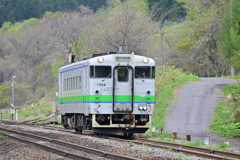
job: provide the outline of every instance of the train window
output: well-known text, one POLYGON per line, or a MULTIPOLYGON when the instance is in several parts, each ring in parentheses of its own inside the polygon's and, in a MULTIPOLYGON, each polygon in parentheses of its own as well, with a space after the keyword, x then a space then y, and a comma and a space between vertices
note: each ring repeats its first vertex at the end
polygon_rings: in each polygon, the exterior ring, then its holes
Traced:
POLYGON ((78 76, 78 84, 77 89, 81 89, 81 76, 78 76))
POLYGON ((77 82, 77 77, 75 77, 75 90, 77 90, 77 84, 78 80, 77 82))
POLYGON ((111 66, 95 66, 95 78, 111 78, 111 66))
POLYGON ((90 78, 94 78, 94 66, 90 66, 90 78))
POLYGON ((66 91, 68 91, 68 79, 66 79, 66 91))
POLYGON ((70 80, 72 79, 68 78, 68 91, 70 91, 70 80))
POLYGON ((76 89, 75 88, 75 77, 72 77, 72 90, 76 89))
POLYGON ((150 72, 151 74, 150 70, 151 72, 151 67, 149 66, 138 66, 136 67, 135 68, 135 78, 151 78, 150 72))
POLYGON ((66 79, 64 79, 64 91, 66 91, 66 79))
POLYGON ((118 69, 118 81, 121 82, 127 82, 128 80, 128 69, 118 69))
POLYGON ((153 65, 152 70, 152 78, 155 78, 155 67, 153 65))
POLYGON ((63 81, 62 90, 65 91, 65 78, 63 81))

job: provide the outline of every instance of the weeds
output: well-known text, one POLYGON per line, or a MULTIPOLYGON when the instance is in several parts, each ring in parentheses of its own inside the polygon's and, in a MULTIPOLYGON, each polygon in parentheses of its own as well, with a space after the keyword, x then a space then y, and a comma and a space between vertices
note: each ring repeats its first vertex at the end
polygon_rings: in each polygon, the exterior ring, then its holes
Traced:
POLYGON ((201 142, 197 141, 198 142, 185 142, 185 145, 193 146, 198 147, 206 145, 205 144, 201 142))
POLYGON ((218 106, 215 110, 214 119, 213 123, 210 127, 215 134, 218 134, 224 137, 232 137, 240 135, 240 87, 240 83, 236 83, 227 86, 222 89, 224 93, 225 97, 219 102, 218 106))
POLYGON ((152 137, 166 138, 172 138, 172 134, 168 132, 161 133, 159 132, 152 132, 152 131, 150 128, 146 133, 147 136, 152 137))
POLYGON ((124 149, 130 148, 130 146, 123 146, 124 149))
POLYGON ((179 153, 176 155, 176 159, 177 158, 187 157, 187 155, 182 154, 184 153, 179 153))
POLYGON ((1 134, 0 135, 0 139, 2 140, 3 139, 7 139, 8 137, 9 136, 5 136, 1 134))
POLYGON ((223 150, 224 151, 228 148, 232 146, 228 144, 229 143, 223 142, 221 143, 220 144, 218 147, 219 150, 223 150))
POLYGON ((174 151, 170 148, 164 149, 167 151, 172 152, 174 151))
POLYGON ((144 147, 148 147, 148 144, 147 146, 144 142, 142 145, 144 147))

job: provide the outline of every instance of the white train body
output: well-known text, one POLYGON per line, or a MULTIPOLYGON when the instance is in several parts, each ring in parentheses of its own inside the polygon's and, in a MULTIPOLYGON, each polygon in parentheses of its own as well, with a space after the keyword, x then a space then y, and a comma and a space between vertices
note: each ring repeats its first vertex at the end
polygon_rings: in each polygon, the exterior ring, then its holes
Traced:
POLYGON ((59 69, 59 105, 59 109, 62 119, 62 125, 66 128, 73 128, 78 132, 91 129, 99 133, 144 133, 151 125, 151 120, 154 109, 155 101, 155 62, 153 59, 132 54, 118 54, 114 52, 110 54, 94 54, 94 57, 64 66, 59 69))

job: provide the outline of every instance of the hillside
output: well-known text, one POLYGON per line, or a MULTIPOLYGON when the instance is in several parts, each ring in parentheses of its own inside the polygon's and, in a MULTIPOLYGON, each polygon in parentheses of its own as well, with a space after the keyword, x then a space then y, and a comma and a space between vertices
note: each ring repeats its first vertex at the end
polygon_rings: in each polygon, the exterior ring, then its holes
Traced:
POLYGON ((66 0, 68 1, 62 0, 12 0, 8 0, 4 1, 0 1, 0 28, 4 22, 9 22, 13 23, 18 22, 32 18, 42 18, 45 12, 58 12, 73 11, 77 11, 81 10, 79 6, 86 6, 95 11, 104 6, 106 6, 106 0, 93 0, 89 1, 83 0, 66 0))
MULTIPOLYGON (((68 12, 79 11, 79 12, 83 11, 82 5, 95 12, 100 9, 104 8, 108 6, 112 6, 117 0, 90 0, 92 1, 86 0, 43 0, 8 0, 6 1, 0 1, 0 28, 4 22, 9 22, 13 23, 18 22, 32 18, 42 18, 45 12, 68 12)), ((174 8, 174 12, 169 12, 163 20, 178 21, 185 16, 185 11, 181 4, 177 3, 176 0, 147 0, 149 4, 149 8, 156 8, 156 13, 153 17, 158 20, 163 17, 163 15, 174 8)))

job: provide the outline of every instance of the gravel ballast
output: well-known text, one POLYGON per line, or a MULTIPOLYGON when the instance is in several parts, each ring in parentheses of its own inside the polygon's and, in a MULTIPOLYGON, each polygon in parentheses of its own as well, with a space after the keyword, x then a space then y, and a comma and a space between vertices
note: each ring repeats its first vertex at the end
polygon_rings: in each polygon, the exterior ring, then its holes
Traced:
MULTIPOLYGON (((126 156, 131 157, 147 160, 172 159, 201 160, 204 158, 183 155, 182 153, 171 152, 161 149, 152 148, 147 146, 143 146, 137 145, 131 143, 115 141, 114 140, 106 139, 84 135, 73 134, 59 131, 48 130, 40 128, 24 126, 19 126, 15 127, 11 126, 15 128, 15 130, 20 130, 18 131, 24 130, 34 134, 39 135, 53 139, 56 139, 81 145, 101 150, 107 152, 126 156)), ((67 157, 62 157, 58 155, 47 152, 41 149, 39 149, 24 143, 12 140, 9 138, 0 140, 0 160, 6 160, 37 159, 68 159, 67 157)))

